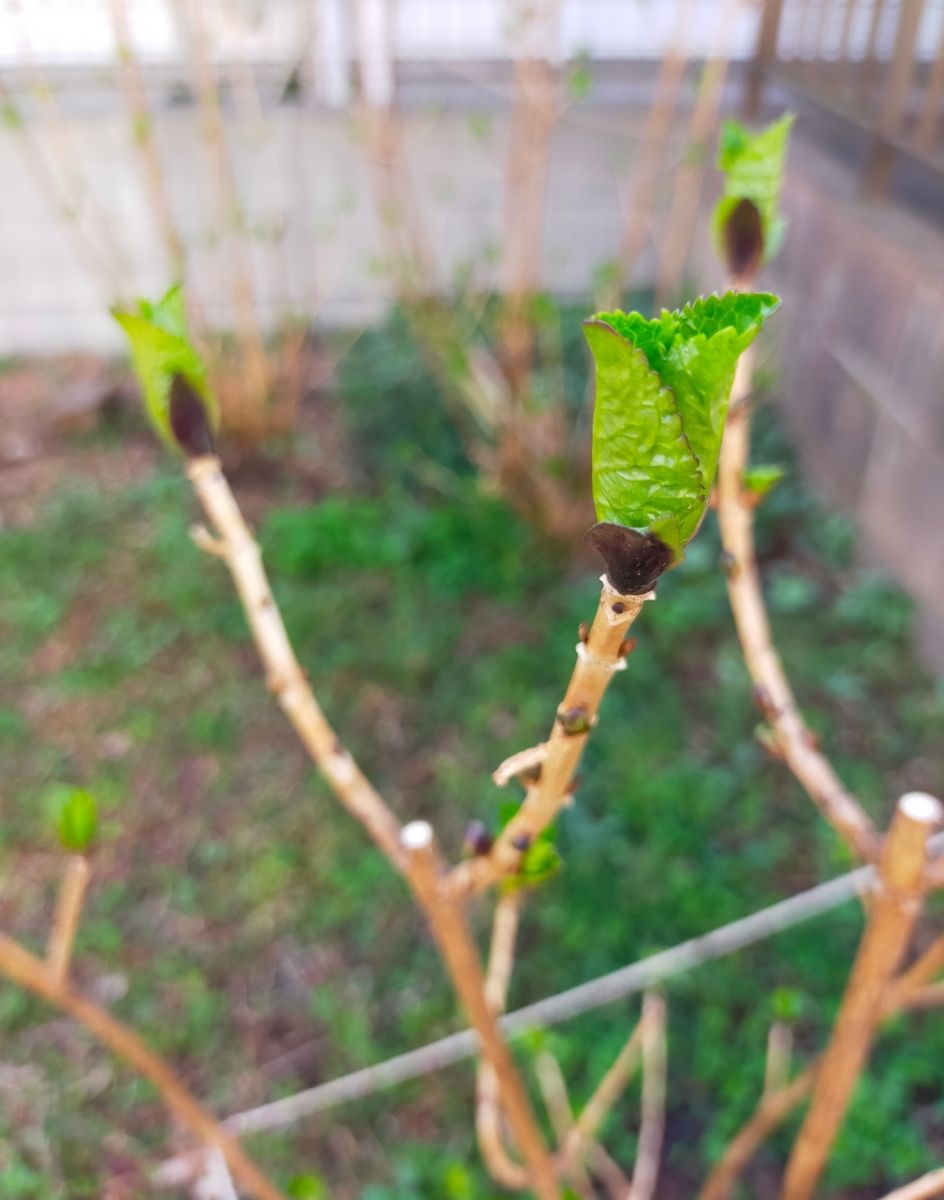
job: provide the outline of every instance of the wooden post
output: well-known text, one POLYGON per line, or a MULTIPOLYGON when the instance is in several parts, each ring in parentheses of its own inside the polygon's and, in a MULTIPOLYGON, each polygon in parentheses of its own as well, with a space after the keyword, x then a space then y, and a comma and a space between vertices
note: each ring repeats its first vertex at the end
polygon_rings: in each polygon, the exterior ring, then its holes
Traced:
POLYGON ((869 1056, 873 1036, 884 1010, 883 1001, 904 953, 922 905, 927 841, 934 827, 940 824, 944 811, 936 799, 923 793, 909 793, 900 799, 883 849, 872 907, 830 1041, 817 1074, 811 1104, 789 1159, 780 1200, 810 1200, 843 1120, 854 1086, 869 1056))
POLYGON ((931 150, 936 137, 940 113, 942 93, 944 93, 944 26, 942 26, 937 55, 930 73, 925 94, 923 108, 916 135, 916 144, 924 151, 931 150))
MULTIPOLYGON (((887 194, 895 161, 894 138, 899 135, 904 121, 914 70, 915 47, 925 0, 902 0, 891 67, 883 95, 878 130, 866 175, 866 192, 877 197, 887 194)), ((876 52, 877 20, 873 14, 873 26, 870 31, 869 70, 874 66, 876 52)))
POLYGON ((347 106, 351 101, 350 57, 347 33, 348 13, 341 0, 317 0, 316 19, 316 38, 314 71, 316 95, 320 102, 332 109, 341 109, 347 106))
POLYGON ((749 115, 756 117, 759 113, 762 97, 764 76, 770 65, 776 61, 777 49, 781 19, 785 0, 764 0, 758 31, 758 39, 754 58, 749 75, 746 108, 749 115))

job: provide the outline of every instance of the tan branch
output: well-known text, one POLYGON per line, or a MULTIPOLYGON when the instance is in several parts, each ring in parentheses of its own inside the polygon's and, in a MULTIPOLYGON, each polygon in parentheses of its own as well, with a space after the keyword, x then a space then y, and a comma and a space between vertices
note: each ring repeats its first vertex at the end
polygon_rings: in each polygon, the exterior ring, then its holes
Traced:
POLYGON ((775 1093, 784 1087, 789 1079, 794 1038, 791 1027, 783 1021, 774 1021, 771 1026, 768 1035, 763 1091, 764 1095, 775 1093))
POLYGON ((261 1172, 233 1136, 225 1131, 212 1115, 193 1098, 166 1062, 148 1048, 138 1036, 114 1018, 104 1009, 71 990, 68 985, 56 979, 51 968, 4 934, 0 934, 0 972, 19 985, 50 1002, 78 1021, 157 1088, 170 1111, 210 1148, 219 1150, 235 1178, 248 1193, 260 1200, 285 1200, 284 1196, 261 1172))
MULTIPOLYGON (((794 1080, 764 1094, 755 1112, 730 1143, 700 1192, 698 1200, 728 1200, 736 1183, 761 1145, 803 1101, 809 1093, 823 1057, 819 1056, 794 1080)), ((882 1019, 888 1019, 903 1008, 920 1007, 925 996, 927 981, 944 966, 944 937, 939 937, 911 966, 904 971, 886 991, 882 1006, 882 1019)))
POLYGON ((47 950, 47 964, 53 981, 57 987, 66 986, 71 956, 81 916, 82 908, 90 877, 90 868, 87 858, 79 853, 69 857, 60 888, 47 950))
MULTIPOLYGON (((661 261, 657 286, 657 297, 660 303, 669 303, 681 280, 697 223, 698 208, 706 165, 710 156, 710 141, 717 121, 729 64, 728 59, 722 51, 705 62, 695 98, 682 159, 677 170, 674 191, 662 237, 661 261)), ((720 14, 718 35, 719 45, 728 42, 732 25, 743 0, 726 0, 720 14)))
POLYGON ((444 877, 430 826, 418 820, 405 827, 402 834, 403 845, 407 852, 406 875, 425 913, 456 992, 479 1039, 482 1056, 493 1071, 497 1082, 499 1103, 507 1116, 513 1135, 530 1174, 530 1184, 540 1200, 559 1200, 560 1190, 556 1169, 542 1137, 519 1073, 485 995, 485 979, 480 959, 461 908, 461 901, 444 886, 444 877))
POLYGON ((767 1139, 807 1097, 812 1086, 820 1062, 818 1058, 790 1083, 777 1091, 764 1095, 751 1117, 728 1144, 721 1158, 714 1167, 698 1195, 698 1200, 728 1200, 738 1180, 759 1148, 767 1139))
POLYGON ((345 808, 356 818, 391 862, 404 875, 427 918, 461 1003, 480 1039, 483 1055, 497 1076, 500 1101, 530 1173, 530 1182, 542 1200, 560 1196, 555 1172, 513 1059, 485 997, 485 980, 478 954, 458 898, 446 893, 430 826, 418 821, 402 829, 388 807, 339 740, 324 715, 297 660, 263 568, 259 547, 245 522, 216 457, 202 457, 188 461, 188 474, 212 527, 225 548, 225 557, 268 677, 268 683, 307 750, 345 808))
MULTIPOLYGON (((499 1099, 498 1079, 493 1067, 483 1059, 479 1063, 476 1092, 476 1132, 482 1155, 490 1172, 497 1182, 512 1190, 525 1191, 529 1186, 528 1174, 523 1166, 512 1158, 505 1146, 502 1133, 502 1117, 499 1099)), ((512 971, 522 899, 521 891, 502 893, 496 906, 485 985, 485 999, 492 1014, 497 1018, 505 1011, 508 988, 512 971)))
POLYGON ((847 791, 824 754, 820 751, 798 708, 772 638, 755 556, 753 532, 753 509, 746 498, 743 480, 749 461, 750 419, 748 402, 753 368, 753 349, 749 349, 740 359, 720 455, 717 488, 717 507, 723 545, 728 558, 728 594, 745 662, 755 688, 755 694, 784 761, 807 792, 815 805, 847 844, 861 857, 874 862, 878 847, 877 831, 855 797, 847 791))
POLYGON ((118 51, 119 73, 132 120, 134 142, 143 170, 146 190, 155 220, 164 242, 173 278, 182 282, 185 272, 185 250, 174 216, 168 188, 153 134, 153 123, 140 64, 134 48, 127 8, 127 0, 111 0, 112 22, 118 51))
POLYGON ((911 998, 929 984, 934 977, 944 969, 944 935, 939 935, 919 957, 899 975, 890 993, 890 1007, 893 1009, 909 1003, 911 998))
POLYGON ((615 277, 610 294, 600 297, 600 308, 618 307, 632 276, 635 264, 644 247, 655 202, 660 169, 677 107, 678 95, 689 57, 685 44, 687 31, 691 24, 693 0, 682 0, 678 7, 676 24, 671 43, 662 59, 645 122, 638 159, 633 168, 633 184, 625 221, 615 277))
MULTIPOLYGON (((565 1080, 558 1059, 547 1050, 542 1050, 535 1059, 535 1073, 557 1142, 561 1145, 565 1143, 574 1126, 574 1117, 565 1080)), ((597 1142, 587 1147, 587 1156, 595 1175, 605 1188, 612 1200, 627 1200, 631 1182, 619 1166, 597 1142)), ((582 1199, 594 1200, 595 1194, 585 1166, 576 1161, 572 1168, 571 1183, 582 1199)))
POLYGON ((783 1183, 782 1200, 810 1200, 843 1119, 855 1083, 867 1060, 877 1026, 882 1018, 885 997, 908 943, 922 905, 928 838, 942 818, 942 806, 933 798, 921 793, 909 793, 899 801, 881 856, 878 887, 852 971, 814 1089, 811 1104, 791 1154, 783 1183))
POLYGON ((915 1180, 885 1195, 881 1200, 929 1200, 944 1195, 944 1168, 940 1168, 926 1174, 915 1180))
POLYGON ((600 702, 615 672, 623 666, 627 649, 626 633, 650 596, 621 596, 604 583, 595 619, 586 639, 579 642, 577 661, 549 737, 539 779, 529 790, 519 810, 505 828, 489 854, 459 865, 452 873, 451 887, 459 893, 483 888, 516 870, 520 864, 522 853, 553 821, 571 797, 574 778, 590 728, 595 723, 600 702))
POLYGON ((650 1200, 655 1195, 665 1124, 666 1086, 666 1003, 658 992, 648 992, 644 998, 642 1020, 642 1080, 640 1132, 629 1200, 650 1200))
MULTIPOLYGON (((251 393, 253 411, 267 398, 270 382, 270 373, 258 316, 246 222, 235 171, 227 143, 216 77, 209 50, 202 6, 183 0, 173 0, 173 9, 179 32, 185 44, 198 105, 202 138, 212 164, 220 228, 225 236, 228 255, 232 267, 231 296, 245 372, 251 393)), ((258 420, 258 413, 244 411, 243 417, 248 427, 258 420)))
POLYGON ((602 1079, 579 1115, 561 1153, 562 1172, 569 1173, 575 1164, 584 1160, 587 1147, 596 1140, 601 1125, 623 1092, 640 1064, 644 1023, 641 1019, 636 1025, 616 1058, 602 1079))
POLYGON ((242 604, 271 689, 302 742, 343 806, 360 822, 377 845, 399 870, 404 864, 399 823, 338 738, 315 699, 308 680, 296 658, 266 576, 258 546, 237 505, 216 457, 191 459, 187 472, 208 518, 224 550, 224 557, 242 604))

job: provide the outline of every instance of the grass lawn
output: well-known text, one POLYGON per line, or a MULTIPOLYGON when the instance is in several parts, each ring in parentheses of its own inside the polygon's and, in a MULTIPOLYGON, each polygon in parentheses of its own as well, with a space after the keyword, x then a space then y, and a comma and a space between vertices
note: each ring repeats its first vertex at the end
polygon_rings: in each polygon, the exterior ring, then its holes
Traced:
MULTIPOLYGON (((38 946, 45 934, 61 866, 48 814, 48 791, 59 780, 92 788, 105 816, 75 969, 78 981, 171 1058, 195 1092, 221 1113, 247 1108, 413 1047, 456 1028, 459 1019, 429 940, 400 883, 319 781, 266 690, 225 569, 190 544, 195 502, 175 464, 141 451, 144 432, 122 428, 75 440, 65 470, 26 519, 0 529, 0 837, 2 926, 38 946)), ((430 817, 453 855, 471 818, 495 822, 500 798, 488 775, 505 756, 544 737, 572 665, 576 628, 596 605, 598 563, 553 554, 497 500, 481 493, 415 355, 395 324, 363 338, 346 359, 337 403, 325 402, 307 436, 317 458, 320 421, 333 446, 333 480, 279 466, 234 480, 258 525, 278 600, 322 704, 401 817, 430 817)), ((525 1003, 727 922, 848 868, 849 860, 784 767, 769 760, 753 735, 758 719, 729 616, 712 517, 682 567, 665 578, 636 628, 640 644, 608 695, 585 760, 577 803, 560 821, 564 870, 527 904, 511 1003, 525 1003)), ((910 604, 891 583, 857 564, 850 526, 815 503, 791 465, 788 478, 761 507, 759 537, 772 621, 800 699, 844 779, 883 825, 898 794, 912 787, 941 791, 944 701, 909 649, 910 604)), ((861 927, 861 911, 854 905, 673 982, 669 989, 671 1089, 663 1198, 691 1198, 708 1162, 751 1109, 761 1088, 766 1031, 777 1014, 793 1021, 800 1061, 822 1046, 861 927)), ((4 1200, 149 1197, 147 1172, 176 1138, 155 1094, 55 1012, 0 984, 0 1168, 4 1200)), ((500 1195, 481 1172, 470 1134, 472 1073, 467 1064, 250 1142, 262 1165, 300 1197, 476 1200, 500 1195)), ((827 1195, 864 1198, 942 1161, 944 1021, 933 1012, 894 1022, 883 1036, 830 1166, 827 1195)), ((614 1005, 545 1033, 580 1101, 616 1053, 639 1006, 614 1005)), ((606 1130, 610 1150, 629 1162, 639 1110, 632 1090, 606 1130)), ((759 1157, 749 1195, 771 1197, 785 1136, 759 1157)), ((757 461, 791 461, 773 417, 761 410, 757 461)), ((582 388, 584 360, 576 350, 567 367, 575 392, 582 388)))

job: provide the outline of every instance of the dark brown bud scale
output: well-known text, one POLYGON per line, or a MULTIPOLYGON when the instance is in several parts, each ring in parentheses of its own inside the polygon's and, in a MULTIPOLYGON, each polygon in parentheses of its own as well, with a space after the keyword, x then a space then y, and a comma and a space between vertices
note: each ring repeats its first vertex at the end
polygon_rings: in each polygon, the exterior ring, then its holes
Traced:
POLYGON ((173 376, 170 393, 169 412, 170 427, 174 438, 181 449, 189 457, 201 457, 213 454, 213 444, 203 400, 186 377, 178 373, 173 376))
POLYGON ((466 831, 463 844, 463 848, 467 854, 478 857, 488 854, 492 848, 493 840, 491 833, 482 821, 476 820, 470 823, 466 831))
POLYGON ((746 281, 752 278, 761 265, 764 249, 763 225, 760 210, 754 202, 743 197, 731 211, 724 225, 723 240, 729 273, 736 279, 746 281))
POLYGON ((587 733, 591 726, 590 714, 584 706, 577 706, 567 709, 559 709, 557 713, 557 720, 564 734, 570 736, 587 733))
POLYGON ((522 833, 514 837, 512 841, 512 845, 515 850, 523 853, 532 845, 532 836, 527 833, 522 833))
MULTIPOLYGON (((673 551, 654 532, 645 533, 610 522, 600 522, 590 528, 584 536, 584 542, 598 551, 605 563, 607 581, 621 595, 644 595, 651 591, 661 574, 673 564, 673 551)), ((625 605, 617 607, 621 602, 612 604, 612 611, 619 613, 625 611, 625 605)))

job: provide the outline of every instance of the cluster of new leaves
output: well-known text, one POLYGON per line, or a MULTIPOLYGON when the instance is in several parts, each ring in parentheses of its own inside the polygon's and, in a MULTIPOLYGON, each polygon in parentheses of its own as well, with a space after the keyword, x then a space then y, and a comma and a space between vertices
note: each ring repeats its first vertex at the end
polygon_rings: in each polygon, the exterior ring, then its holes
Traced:
POLYGON ((113 315, 128 336, 134 369, 141 385, 148 413, 159 435, 170 447, 192 454, 207 453, 210 448, 210 436, 219 426, 219 410, 202 361, 189 336, 183 292, 175 285, 157 302, 138 300, 136 311, 113 310, 113 315))
POLYGON ((750 277, 761 263, 775 255, 783 238, 785 223, 780 214, 779 204, 788 139, 794 117, 788 114, 758 133, 752 133, 737 121, 727 120, 722 129, 717 164, 724 176, 724 194, 714 211, 713 228, 719 252, 734 277, 750 277))
MULTIPOLYGON (((778 298, 768 293, 730 293, 699 298, 684 308, 649 320, 635 312, 599 313, 585 324, 586 334, 596 365, 596 398, 593 429, 593 493, 598 521, 648 537, 644 552, 652 559, 662 546, 661 570, 679 560, 704 515, 714 478, 737 360, 779 305, 778 298)), ((608 559, 607 566, 612 583, 621 591, 649 590, 644 571, 637 588, 620 581, 608 559)), ((608 558, 598 538, 590 538, 608 558)))

